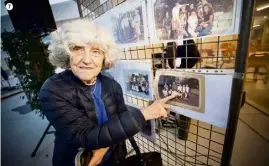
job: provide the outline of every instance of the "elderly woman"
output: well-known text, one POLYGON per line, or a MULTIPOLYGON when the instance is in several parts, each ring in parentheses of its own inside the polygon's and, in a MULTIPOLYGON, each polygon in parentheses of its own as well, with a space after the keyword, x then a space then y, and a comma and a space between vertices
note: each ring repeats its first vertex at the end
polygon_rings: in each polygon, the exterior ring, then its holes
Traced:
POLYGON ((75 166, 74 159, 80 148, 86 149, 91 155, 89 165, 109 165, 124 159, 127 153, 126 149, 125 140, 129 137, 134 136, 140 129, 146 120, 155 119, 161 117, 166 117, 169 112, 169 105, 164 104, 169 100, 173 98, 174 96, 155 101, 153 104, 141 110, 135 109, 127 109, 124 102, 121 86, 114 80, 100 74, 100 71, 113 67, 116 59, 119 52, 111 36, 101 28, 96 26, 85 20, 78 20, 62 26, 60 30, 51 33, 51 42, 49 47, 50 53, 49 60, 54 66, 65 68, 66 70, 49 78, 42 87, 40 91, 40 98, 43 113, 56 130, 55 137, 55 144, 53 158, 53 166, 75 166))

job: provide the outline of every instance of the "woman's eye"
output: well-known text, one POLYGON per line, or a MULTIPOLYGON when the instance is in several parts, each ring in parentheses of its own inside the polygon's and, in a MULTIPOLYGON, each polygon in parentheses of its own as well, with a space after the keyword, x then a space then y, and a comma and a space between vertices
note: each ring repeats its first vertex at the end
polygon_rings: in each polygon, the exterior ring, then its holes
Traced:
POLYGON ((94 53, 99 53, 101 51, 97 50, 93 50, 94 53))
POLYGON ((96 55, 100 55, 100 50, 93 50, 92 53, 96 55))
POLYGON ((71 49, 74 51, 78 51, 83 50, 83 47, 77 46, 76 46, 71 49))

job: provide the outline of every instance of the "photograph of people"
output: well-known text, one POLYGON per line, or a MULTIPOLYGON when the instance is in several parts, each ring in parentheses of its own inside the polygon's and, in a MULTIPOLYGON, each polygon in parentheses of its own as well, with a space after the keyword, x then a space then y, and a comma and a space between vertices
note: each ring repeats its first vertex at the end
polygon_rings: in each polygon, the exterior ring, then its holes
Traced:
MULTIPOLYGON (((82 165, 95 166, 97 165, 106 166, 116 163, 125 158, 127 153, 125 141, 127 138, 133 136, 139 132, 146 120, 156 119, 167 116, 170 110, 170 106, 165 103, 176 96, 170 96, 163 99, 157 100, 149 106, 142 109, 127 109, 124 102, 123 93, 121 86, 117 81, 101 74, 100 72, 113 67, 120 51, 116 46, 112 36, 103 28, 93 24, 85 20, 77 20, 65 24, 58 30, 51 33, 51 41, 49 45, 50 54, 49 59, 52 64, 57 67, 65 68, 66 70, 47 79, 40 90, 40 94, 39 98, 42 106, 42 112, 56 131, 52 163, 53 166, 75 166, 75 157, 81 147, 89 156, 89 163, 82 163, 82 165)), ((150 86, 144 83, 147 79, 141 79, 142 86, 150 86)), ((137 79, 132 80, 137 81, 137 79)))
POLYGON ((112 28, 114 37, 116 41, 116 44, 121 44, 136 43, 140 42, 144 40, 144 24, 142 14, 142 6, 141 6, 122 12, 118 10, 115 10, 111 15, 112 28))
POLYGON ((124 70, 123 73, 125 79, 127 94, 131 94, 140 97, 149 97, 150 93, 149 80, 149 75, 147 71, 135 70, 124 70))
POLYGON ((193 108, 199 109, 202 103, 200 103, 200 95, 201 93, 200 80, 197 78, 189 76, 180 76, 160 75, 158 81, 158 92, 159 98, 163 98, 171 95, 176 96, 176 97, 169 102, 169 104, 177 106, 189 106, 193 108))
POLYGON ((154 20, 154 26, 156 31, 155 38, 161 40, 175 40, 187 38, 193 38, 202 36, 219 35, 223 34, 230 31, 233 26, 233 14, 234 0, 228 0, 224 3, 218 0, 171 0, 167 1, 163 0, 153 0, 154 20), (170 16, 171 18, 171 27, 170 24, 170 16), (159 21, 162 20, 162 22, 159 21))

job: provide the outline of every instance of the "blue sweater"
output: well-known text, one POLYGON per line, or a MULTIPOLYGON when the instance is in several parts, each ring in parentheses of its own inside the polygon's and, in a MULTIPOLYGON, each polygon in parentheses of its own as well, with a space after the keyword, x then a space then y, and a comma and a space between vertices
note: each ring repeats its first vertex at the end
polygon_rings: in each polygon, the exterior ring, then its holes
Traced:
MULTIPOLYGON (((95 85, 92 85, 90 89, 91 89, 91 94, 93 91, 93 97, 95 106, 95 110, 97 113, 98 123, 101 124, 102 124, 108 120, 108 117, 106 109, 103 101, 102 100, 101 96, 102 90, 101 82, 99 78, 97 78, 95 85)), ((110 156, 110 152, 107 152, 103 158, 103 159, 100 165, 107 160, 110 156)))

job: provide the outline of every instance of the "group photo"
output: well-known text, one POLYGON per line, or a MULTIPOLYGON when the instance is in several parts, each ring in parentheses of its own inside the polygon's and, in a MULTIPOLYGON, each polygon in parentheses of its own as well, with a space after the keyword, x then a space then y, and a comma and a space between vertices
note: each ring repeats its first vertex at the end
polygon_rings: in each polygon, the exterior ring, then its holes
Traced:
POLYGON ((232 27, 233 17, 234 0, 220 1, 222 0, 168 0, 170 1, 162 0, 156 0, 153 4, 154 9, 154 13, 156 36, 159 40, 175 40, 187 38, 191 38, 221 34, 231 30, 232 27))
POLYGON ((176 77, 176 76, 165 75, 161 75, 159 78, 158 85, 158 90, 159 98, 164 98, 171 95, 176 95, 176 97, 169 102, 169 104, 177 106, 181 106, 185 105, 190 106, 195 108, 199 108, 201 104, 200 101, 200 93, 201 89, 199 79, 190 77, 180 76, 176 77))
POLYGON ((142 6, 139 6, 139 7, 129 10, 125 12, 120 12, 112 16, 111 19, 113 26, 113 35, 116 43, 119 44, 136 43, 144 40, 144 26, 142 12, 142 6))
POLYGON ((139 97, 145 97, 145 96, 149 97, 150 95, 150 89, 149 78, 149 74, 148 74, 145 72, 137 70, 124 70, 124 76, 126 85, 126 89, 127 93, 130 93, 139 97))

